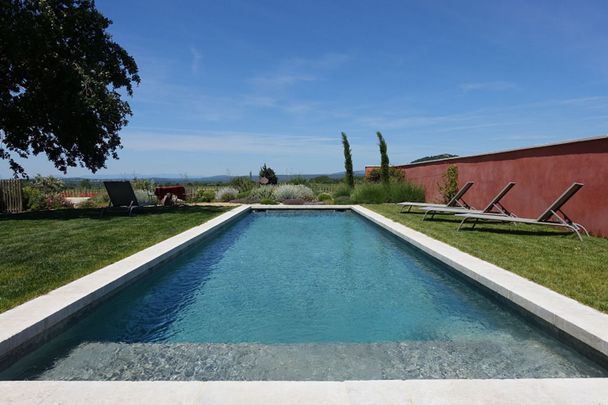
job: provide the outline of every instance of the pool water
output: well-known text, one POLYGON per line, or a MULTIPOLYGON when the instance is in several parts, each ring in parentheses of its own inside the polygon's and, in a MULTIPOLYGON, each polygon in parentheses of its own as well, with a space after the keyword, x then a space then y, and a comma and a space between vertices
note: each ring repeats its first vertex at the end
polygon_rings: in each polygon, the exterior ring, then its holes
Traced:
POLYGON ((606 377, 606 370, 560 342, 534 324, 466 282, 442 264, 352 212, 300 211, 264 211, 251 213, 209 237, 110 298, 65 331, 0 374, 1 379, 114 380, 333 380, 356 379, 571 377, 606 377))

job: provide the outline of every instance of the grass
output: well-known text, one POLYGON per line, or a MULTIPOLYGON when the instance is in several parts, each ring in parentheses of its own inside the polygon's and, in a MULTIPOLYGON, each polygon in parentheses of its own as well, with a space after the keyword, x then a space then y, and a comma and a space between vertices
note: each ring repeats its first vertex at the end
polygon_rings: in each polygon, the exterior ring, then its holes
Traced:
POLYGON ((43 294, 172 236, 209 220, 228 209, 219 207, 179 207, 175 208, 144 208, 131 217, 118 213, 107 214, 100 218, 98 209, 71 209, 0 216, 0 313, 31 299, 43 294))
POLYGON ((482 259, 490 262, 601 311, 608 312, 608 239, 595 237, 587 238, 581 243, 573 233, 552 229, 548 227, 504 224, 478 224, 473 231, 469 225, 458 233, 456 230, 460 221, 456 217, 447 215, 436 215, 434 220, 421 221, 423 214, 413 210, 408 214, 399 212, 401 208, 393 204, 366 205, 366 207, 384 216, 482 259))

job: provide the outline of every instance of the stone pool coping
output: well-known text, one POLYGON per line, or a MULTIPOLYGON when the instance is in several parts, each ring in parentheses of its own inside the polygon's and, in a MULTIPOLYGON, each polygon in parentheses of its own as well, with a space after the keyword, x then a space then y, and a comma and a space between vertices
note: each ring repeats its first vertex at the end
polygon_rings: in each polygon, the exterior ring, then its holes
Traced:
MULTIPOLYGON (((0 314, 0 359, 21 348, 117 289, 196 242, 211 232, 253 210, 351 210, 403 239, 470 278, 604 355, 608 355, 608 315, 580 303, 407 227, 361 206, 339 205, 307 205, 301 206, 279 205, 243 205, 197 226, 10 310, 0 314)), ((469 403, 473 400, 512 403, 530 402, 533 398, 554 403, 602 403, 608 396, 608 379, 522 379, 518 380, 428 380, 317 382, 107 382, 36 382, 32 381, 0 382, 0 403, 10 398, 12 403, 39 401, 44 403, 68 401, 73 403, 103 401, 112 396, 118 400, 132 401, 147 397, 154 402, 194 402, 202 399, 211 403, 246 402, 250 403, 287 402, 318 403, 410 402, 426 398, 426 402, 458 402, 469 403)))
POLYGON ((608 315, 549 289, 502 268, 466 253, 448 244, 439 241, 387 218, 369 209, 359 206, 353 206, 352 210, 404 240, 408 242, 497 294, 503 297, 558 329, 595 350, 604 356, 608 357, 608 315))
POLYGON ((32 381, 0 382, 0 403, 15 404, 48 404, 53 403, 70 404, 210 404, 226 405, 235 404, 267 405, 276 404, 350 404, 354 405, 373 404, 525 404, 529 403, 544 404, 608 404, 608 385, 604 379, 556 379, 467 380, 405 380, 324 382, 308 381, 270 381, 234 382, 230 381, 196 382, 172 382, 166 381, 144 382, 106 382, 32 381))
POLYGON ((156 244, 130 256, 71 282, 50 292, 0 314, 0 363, 13 352, 18 350, 24 345, 75 315, 88 306, 98 301, 113 291, 122 286, 201 239, 204 235, 232 221, 250 211, 249 206, 239 206, 206 222, 156 244))

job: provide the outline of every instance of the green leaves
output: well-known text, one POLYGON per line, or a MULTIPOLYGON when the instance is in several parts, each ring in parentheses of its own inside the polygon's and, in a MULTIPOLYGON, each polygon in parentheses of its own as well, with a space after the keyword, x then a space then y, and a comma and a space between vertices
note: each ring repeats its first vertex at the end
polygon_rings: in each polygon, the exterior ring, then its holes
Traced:
POLYGON ((387 152, 387 145, 382 135, 378 130, 377 135, 379 142, 379 146, 381 158, 381 179, 384 184, 388 186, 390 182, 390 177, 389 158, 387 152))
POLYGON ((134 84, 140 83, 137 65, 132 57, 105 32, 111 21, 98 12, 91 0, 36 0, 26 1, 8 0, 0 9, 0 105, 0 158, 7 159, 15 175, 25 175, 23 168, 13 159, 15 155, 23 157, 45 153, 58 169, 65 173, 68 167, 83 166, 94 172, 103 167, 108 157, 116 158, 121 145, 119 132, 128 122, 127 117, 132 114, 129 104, 121 98, 121 91, 132 96, 134 84))
POLYGON ((345 182, 350 188, 354 188, 354 177, 353 170, 352 155, 351 150, 347 136, 343 131, 341 134, 344 154, 345 174, 345 182))

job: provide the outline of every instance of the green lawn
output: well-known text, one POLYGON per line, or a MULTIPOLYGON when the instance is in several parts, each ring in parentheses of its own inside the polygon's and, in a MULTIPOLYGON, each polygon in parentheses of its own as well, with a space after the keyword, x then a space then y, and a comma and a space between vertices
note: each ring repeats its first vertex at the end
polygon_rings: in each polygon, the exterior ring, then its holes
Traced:
POLYGON ((0 313, 17 305, 128 256, 165 239, 209 220, 228 210, 220 207, 178 207, 174 208, 144 208, 131 217, 118 213, 106 214, 103 218, 99 218, 99 210, 73 209, 0 216, 0 313))
POLYGON ((408 214, 399 213, 400 208, 392 203, 381 205, 364 205, 368 208, 395 221, 449 244, 459 249, 511 271, 604 312, 608 312, 608 239, 595 237, 587 238, 581 243, 574 234, 540 226, 485 224, 478 224, 475 230, 470 229, 471 225, 466 225, 468 229, 457 232, 459 221, 455 216, 437 215, 434 220, 422 221, 422 213, 413 211, 408 214))

